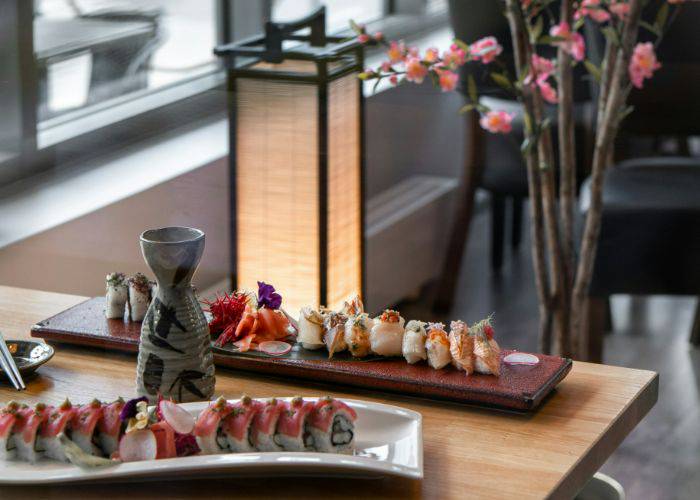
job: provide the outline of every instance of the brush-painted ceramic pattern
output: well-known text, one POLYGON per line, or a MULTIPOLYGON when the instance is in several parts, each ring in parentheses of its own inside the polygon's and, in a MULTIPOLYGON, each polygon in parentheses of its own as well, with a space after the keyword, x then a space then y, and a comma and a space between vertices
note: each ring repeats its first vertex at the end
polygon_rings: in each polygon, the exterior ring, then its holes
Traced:
POLYGON ((191 280, 203 253, 205 239, 203 231, 181 227, 169 227, 145 231, 141 236, 141 246, 144 258, 156 277, 157 291, 142 323, 137 370, 137 392, 155 402, 159 394, 183 402, 210 399, 214 393, 215 379, 208 324, 198 301, 191 286, 191 280))

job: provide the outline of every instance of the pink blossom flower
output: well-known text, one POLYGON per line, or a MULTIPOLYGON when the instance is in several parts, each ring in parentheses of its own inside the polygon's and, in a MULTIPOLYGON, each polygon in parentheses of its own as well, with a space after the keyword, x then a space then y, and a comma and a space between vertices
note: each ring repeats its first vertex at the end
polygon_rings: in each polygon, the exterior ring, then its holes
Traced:
POLYGON ((459 79, 458 75, 455 72, 447 70, 438 70, 439 80, 439 84, 443 92, 447 92, 455 90, 459 79))
POLYGON ((476 41, 470 45, 470 52, 475 60, 480 60, 482 63, 487 64, 491 63, 498 55, 502 53, 503 47, 498 42, 496 38, 492 36, 488 36, 476 41))
POLYGON ((439 58, 439 54, 438 49, 434 48, 430 48, 428 49, 427 49, 423 58, 424 61, 428 63, 432 63, 436 62, 439 58))
POLYGON ((626 20, 629 13, 630 8, 630 4, 625 0, 612 0, 609 6, 609 10, 616 16, 623 21, 626 20))
POLYGON ((419 58, 415 57, 409 57, 406 62, 406 79, 411 82, 417 83, 418 84, 422 83, 425 77, 428 73, 428 69, 424 66, 419 58))
POLYGON ((512 122, 514 115, 503 111, 490 111, 480 117, 480 124, 482 128, 492 133, 510 133, 512 129, 511 121, 512 122))
POLYGON ((531 59, 530 72, 524 80, 524 84, 533 86, 537 88, 545 101, 555 104, 558 100, 556 89, 550 84, 548 80, 553 73, 555 68, 553 61, 539 56, 537 54, 533 54, 531 59))
POLYGON ((460 48, 457 44, 452 44, 448 50, 444 52, 443 57, 443 61, 445 65, 450 66, 457 67, 463 65, 466 61, 466 54, 464 50, 460 48))
POLYGON ((398 83, 398 77, 396 74, 392 74, 389 78, 390 83, 393 85, 397 85, 398 83))
POLYGON ((377 31, 373 36, 376 41, 382 41, 384 38, 384 36, 382 32, 381 31, 377 31))
POLYGON ((360 43, 364 44, 370 41, 370 36, 365 33, 361 33, 363 34, 358 35, 357 39, 360 43))
POLYGON ((391 63, 396 63, 402 61, 405 57, 405 52, 406 52, 404 43, 400 42, 392 41, 388 50, 387 51, 387 55, 391 63))
POLYGON ((558 98, 556 89, 546 80, 542 80, 537 82, 537 86, 543 99, 547 102, 551 104, 555 104, 558 102, 558 98))
POLYGON ((561 46, 563 50, 571 55, 575 60, 580 61, 584 59, 585 55, 585 41, 582 35, 576 31, 572 32, 568 23, 566 22, 562 22, 558 25, 553 26, 550 30, 550 36, 562 38, 565 40, 554 42, 554 45, 561 46))
POLYGON ((575 19, 579 19, 586 16, 597 22, 601 23, 610 20, 610 13, 602 7, 601 0, 582 0, 578 9, 575 14, 575 19))
POLYGON ((660 68, 661 66, 656 57, 653 44, 650 42, 645 43, 638 43, 635 47, 629 65, 629 74, 632 84, 637 88, 643 88, 643 81, 652 77, 654 72, 660 68))
POLYGON ((384 61, 381 65, 381 70, 386 73, 386 72, 390 72, 392 70, 392 66, 390 62, 388 61, 384 61))

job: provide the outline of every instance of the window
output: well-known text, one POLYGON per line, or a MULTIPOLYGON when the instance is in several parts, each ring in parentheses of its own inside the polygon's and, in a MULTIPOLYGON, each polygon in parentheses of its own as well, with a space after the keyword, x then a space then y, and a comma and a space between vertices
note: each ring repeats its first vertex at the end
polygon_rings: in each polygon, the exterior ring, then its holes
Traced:
POLYGON ((348 28, 349 19, 364 23, 374 21, 382 17, 387 7, 385 0, 354 0, 350 1, 344 0, 273 0, 272 9, 272 19, 281 22, 292 20, 315 9, 321 5, 326 5, 326 27, 329 32, 336 32, 348 28))

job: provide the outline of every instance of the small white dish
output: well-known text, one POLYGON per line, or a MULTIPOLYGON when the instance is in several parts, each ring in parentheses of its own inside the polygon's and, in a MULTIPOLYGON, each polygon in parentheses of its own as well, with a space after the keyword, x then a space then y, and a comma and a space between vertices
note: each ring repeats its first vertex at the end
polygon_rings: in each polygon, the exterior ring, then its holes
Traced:
MULTIPOLYGON (((15 460, 4 462, 0 468, 0 484, 49 484, 104 480, 109 482, 171 476, 208 477, 219 475, 328 475, 373 477, 398 476, 416 479, 423 479, 423 457, 422 418, 420 413, 394 406, 358 400, 341 399, 357 412, 356 431, 356 452, 352 455, 299 452, 276 452, 209 455, 125 463, 106 468, 82 469, 74 465, 42 458, 35 464, 15 460)), ((207 406, 206 402, 181 404, 195 416, 207 406)), ((312 401, 318 398, 303 398, 312 401)))

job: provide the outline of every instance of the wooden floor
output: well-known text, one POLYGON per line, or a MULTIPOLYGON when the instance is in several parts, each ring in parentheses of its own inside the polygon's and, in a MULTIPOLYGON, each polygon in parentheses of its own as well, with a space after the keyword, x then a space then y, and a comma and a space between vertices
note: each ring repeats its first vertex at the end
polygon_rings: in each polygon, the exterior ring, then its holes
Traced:
MULTIPOLYGON (((700 349, 691 347, 688 340, 695 302, 693 298, 615 296, 613 300, 613 332, 605 338, 604 363, 653 370, 660 373, 660 393, 657 405, 605 465, 602 471, 616 478, 623 485, 629 499, 679 499, 700 498, 700 349)), ((482 211, 475 219, 459 280, 458 295, 452 313, 445 317, 433 316, 429 308, 431 291, 427 290, 419 300, 399 306, 404 317, 446 321, 458 318, 472 322, 494 312, 498 341, 505 347, 536 351, 537 310, 529 248, 529 239, 525 237, 520 252, 506 252, 505 264, 499 277, 489 269, 489 228, 487 211, 482 211)))

